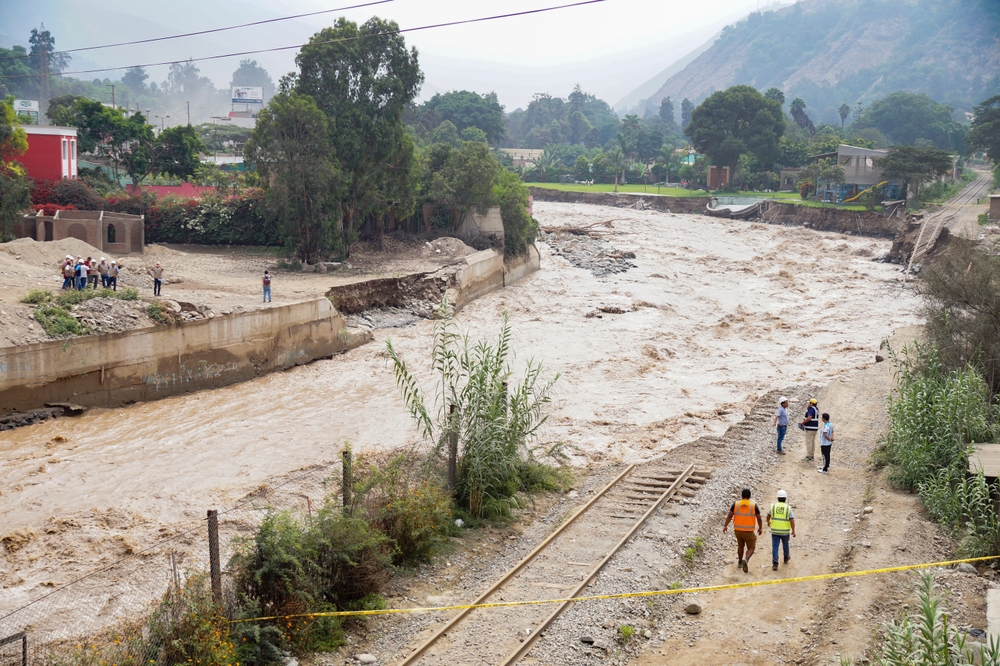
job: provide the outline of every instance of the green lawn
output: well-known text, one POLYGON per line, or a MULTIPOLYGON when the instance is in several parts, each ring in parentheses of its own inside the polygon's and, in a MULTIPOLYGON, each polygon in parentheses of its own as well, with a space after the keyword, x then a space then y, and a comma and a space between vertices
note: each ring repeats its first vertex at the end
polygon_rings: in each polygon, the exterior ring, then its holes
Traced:
MULTIPOLYGON (((779 200, 784 203, 820 208, 835 208, 848 210, 865 211, 864 206, 859 204, 846 204, 842 205, 830 204, 814 201, 804 201, 797 192, 750 192, 721 193, 721 196, 743 196, 779 200)), ((661 187, 658 191, 655 185, 647 186, 630 184, 618 186, 618 193, 634 193, 659 194, 674 197, 706 197, 712 195, 704 190, 688 190, 680 188, 669 188, 661 187)), ((586 185, 551 183, 525 183, 530 187, 544 188, 570 192, 614 192, 614 184, 602 184, 586 185)))

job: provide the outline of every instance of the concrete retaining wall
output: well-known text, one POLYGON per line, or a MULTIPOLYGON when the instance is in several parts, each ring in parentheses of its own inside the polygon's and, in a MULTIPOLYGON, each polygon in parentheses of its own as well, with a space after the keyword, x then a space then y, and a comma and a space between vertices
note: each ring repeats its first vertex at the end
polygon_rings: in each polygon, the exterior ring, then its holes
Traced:
POLYGON ((85 406, 103 406, 135 401, 157 399, 195 390, 223 386, 301 364, 364 344, 371 336, 348 333, 343 318, 326 298, 204 320, 116 333, 57 340, 0 349, 0 415, 37 408, 52 402, 70 402, 85 406))

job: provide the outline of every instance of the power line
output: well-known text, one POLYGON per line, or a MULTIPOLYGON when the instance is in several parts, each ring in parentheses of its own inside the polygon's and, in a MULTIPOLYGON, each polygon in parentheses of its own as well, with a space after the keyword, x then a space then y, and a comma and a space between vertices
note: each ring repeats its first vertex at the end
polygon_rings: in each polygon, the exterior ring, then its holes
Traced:
MULTIPOLYGON (((136 67, 152 67, 220 59, 301 48, 307 45, 311 46, 356 41, 361 39, 420 31, 438 28, 477 23, 530 15, 606 2, 610 0, 583 0, 578 2, 542 8, 476 18, 446 22, 352 37, 326 40, 311 43, 252 50, 209 56, 151 63, 62 72, 58 75, 85 74, 121 70, 136 67)), ((9 79, 36 78, 38 74, 14 75, 0 76, 0 80, 9 79)))
MULTIPOLYGON (((204 30, 161 37, 94 46, 76 48, 52 52, 50 55, 71 53, 117 47, 142 44, 208 34, 284 21, 336 12, 384 4, 395 1, 393 0, 375 0, 377 1, 337 8, 269 19, 225 27, 204 30)), ((6 56, 0 60, 21 59, 34 57, 30 54, 6 56)))

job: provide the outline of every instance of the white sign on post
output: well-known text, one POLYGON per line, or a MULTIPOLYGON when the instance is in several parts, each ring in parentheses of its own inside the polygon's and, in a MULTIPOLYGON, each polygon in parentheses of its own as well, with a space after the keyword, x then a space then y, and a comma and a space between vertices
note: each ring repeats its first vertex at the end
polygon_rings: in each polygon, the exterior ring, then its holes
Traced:
POLYGON ((32 124, 38 124, 40 112, 40 103, 36 100, 22 100, 14 100, 14 108, 17 115, 26 116, 31 118, 32 124))
POLYGON ((263 104, 263 87, 241 86, 234 86, 232 89, 232 103, 237 104, 263 104))

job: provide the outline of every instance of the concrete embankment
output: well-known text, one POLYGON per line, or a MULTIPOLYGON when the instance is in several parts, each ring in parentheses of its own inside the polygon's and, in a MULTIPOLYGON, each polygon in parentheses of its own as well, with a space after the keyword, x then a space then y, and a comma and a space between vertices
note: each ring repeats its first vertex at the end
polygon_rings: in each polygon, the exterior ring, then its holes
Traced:
POLYGON ((531 245, 527 254, 508 261, 502 255, 491 249, 484 250, 462 258, 455 263, 432 272, 410 274, 399 277, 366 280, 332 288, 326 293, 339 311, 350 314, 387 306, 402 307, 414 301, 440 302, 445 296, 457 311, 477 298, 510 285, 539 269, 540 265, 539 252, 531 245))
MULTIPOLYGON (((803 226, 817 230, 884 238, 895 238, 898 234, 906 232, 910 220, 906 217, 885 217, 880 213, 830 208, 817 208, 771 201, 758 221, 789 226, 803 226)), ((534 200, 601 205, 622 208, 636 208, 686 214, 704 214, 710 197, 680 197, 660 196, 655 194, 586 192, 568 192, 544 188, 531 188, 534 200)))
POLYGON ((64 339, 0 349, 0 415, 35 409, 49 403, 69 402, 86 407, 115 405, 127 402, 153 400, 200 389, 220 387, 316 360, 369 342, 371 336, 347 331, 344 318, 326 298, 315 300, 208 319, 107 334, 64 339))

